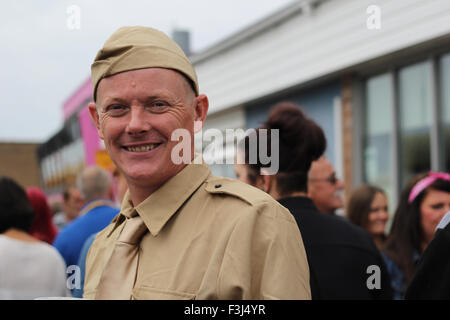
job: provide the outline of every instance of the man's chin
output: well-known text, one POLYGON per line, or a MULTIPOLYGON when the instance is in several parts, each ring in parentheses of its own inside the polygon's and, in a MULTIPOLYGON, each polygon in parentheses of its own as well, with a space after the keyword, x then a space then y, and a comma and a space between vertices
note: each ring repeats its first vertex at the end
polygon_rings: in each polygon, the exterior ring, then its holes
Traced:
POLYGON ((174 170, 169 170, 166 168, 159 168, 161 169, 145 170, 128 171, 127 173, 125 170, 125 175, 129 183, 133 183, 136 185, 143 185, 141 186, 150 185, 158 185, 166 181, 176 174, 171 172, 174 170))
POLYGON ((144 172, 140 171, 142 172, 137 172, 125 173, 126 178, 127 176, 127 181, 138 182, 142 182, 154 181, 157 177, 157 176, 156 172, 144 172))
POLYGON ((142 164, 133 166, 134 165, 130 165, 122 164, 121 167, 125 169, 122 171, 128 183, 140 188, 152 187, 161 185, 172 177, 176 175, 186 165, 172 165, 169 163, 162 164, 159 160, 158 163, 148 163, 145 165, 142 164))

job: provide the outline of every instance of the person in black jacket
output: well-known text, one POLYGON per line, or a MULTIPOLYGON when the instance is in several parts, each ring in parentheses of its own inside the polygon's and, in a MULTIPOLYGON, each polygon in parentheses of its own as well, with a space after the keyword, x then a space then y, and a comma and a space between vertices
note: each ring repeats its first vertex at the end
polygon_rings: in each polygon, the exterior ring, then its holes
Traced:
MULTIPOLYGON (((271 134, 267 134, 267 150, 273 150, 271 143, 279 143, 278 173, 270 175, 263 171, 270 164, 262 164, 259 160, 255 163, 251 161, 250 153, 260 148, 260 140, 255 148, 250 147, 249 134, 239 143, 238 158, 235 170, 239 180, 246 181, 270 194, 291 212, 297 221, 304 243, 310 269, 310 282, 312 299, 391 299, 392 295, 389 278, 382 259, 370 235, 363 229, 350 223, 343 217, 324 214, 319 212, 311 199, 307 197, 307 174, 312 162, 322 156, 326 147, 326 140, 322 129, 305 115, 299 107, 291 103, 283 102, 274 107, 264 125, 256 130, 279 130, 279 141, 271 141, 271 134)), ((272 159, 276 155, 270 155, 272 159)), ((256 134, 259 140, 260 135, 256 134)))
POLYGON ((424 252, 419 263, 415 274, 406 292, 405 299, 410 300, 450 299, 450 214, 450 210, 444 217, 439 224, 436 231, 435 236, 424 252))

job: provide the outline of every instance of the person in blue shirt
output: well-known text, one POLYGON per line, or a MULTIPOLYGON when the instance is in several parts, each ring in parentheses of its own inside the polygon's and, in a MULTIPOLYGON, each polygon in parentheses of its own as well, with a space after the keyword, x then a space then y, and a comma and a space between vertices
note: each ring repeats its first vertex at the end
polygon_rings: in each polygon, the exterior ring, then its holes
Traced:
POLYGON ((82 247, 88 237, 104 229, 120 211, 116 204, 113 200, 114 196, 112 178, 110 174, 105 170, 97 166, 92 166, 86 168, 79 176, 77 182, 79 188, 86 202, 80 212, 79 217, 65 227, 58 235, 53 244, 65 260, 67 267, 77 265, 82 247))
MULTIPOLYGON (((90 247, 94 241, 97 234, 97 232, 88 237, 83 246, 79 256, 78 264, 80 272, 79 276, 80 278, 80 288, 75 288, 72 292, 73 297, 82 298, 84 290, 84 282, 86 267, 86 260, 90 247)), ((113 176, 115 180, 116 189, 115 196, 116 200, 120 205, 126 192, 128 188, 125 178, 121 172, 117 169, 113 172, 113 176)))

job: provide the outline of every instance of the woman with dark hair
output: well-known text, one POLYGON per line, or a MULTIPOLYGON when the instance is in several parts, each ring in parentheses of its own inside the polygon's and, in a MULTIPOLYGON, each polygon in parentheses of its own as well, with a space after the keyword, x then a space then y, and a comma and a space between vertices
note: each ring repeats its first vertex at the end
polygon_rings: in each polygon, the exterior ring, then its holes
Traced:
POLYGON ((32 207, 23 188, 8 177, 0 177, 0 276, 0 299, 30 299, 47 296, 66 296, 70 293, 66 288, 66 274, 64 261, 57 251, 52 246, 37 239, 29 234, 35 215, 32 207))
POLYGON ((35 215, 30 203, 23 189, 11 179, 6 177, 0 177, 0 234, 23 234, 23 237, 31 240, 29 241, 36 241, 36 239, 29 236, 28 232, 30 229, 34 220, 35 215))
POLYGON ((53 240, 54 240, 58 232, 56 227, 53 222, 51 210, 46 197, 44 193, 39 188, 35 187, 31 187, 26 189, 26 193, 29 199, 35 214, 35 217, 32 225, 30 229, 30 234, 36 238, 49 244, 53 244, 53 240))
POLYGON ((239 145, 238 158, 244 165, 240 167, 240 180, 249 176, 253 177, 253 185, 267 192, 289 210, 295 218, 300 229, 307 255, 310 271, 311 294, 313 299, 391 299, 388 277, 384 269, 382 259, 369 234, 362 229, 346 221, 341 217, 324 214, 318 211, 311 199, 307 197, 307 177, 312 162, 322 156, 326 147, 326 140, 323 130, 313 121, 307 117, 299 107, 291 103, 285 102, 277 105, 271 110, 268 118, 261 128, 256 130, 256 144, 248 134, 239 145), (272 144, 278 144, 279 155, 269 155, 272 159, 278 156, 279 171, 271 176, 264 171, 272 164, 263 163, 258 156, 258 161, 250 161, 263 145, 265 150, 276 150, 272 144), (368 280, 367 268, 374 265, 380 266, 380 290, 371 290, 368 280), (267 141, 263 141, 260 134, 262 130, 278 130, 279 141, 272 141, 272 134, 267 134, 267 141))
POLYGON ((372 237, 378 249, 381 250, 386 239, 385 228, 387 222, 389 218, 387 199, 385 192, 380 188, 370 185, 362 185, 353 191, 346 207, 347 209, 347 216, 351 222, 367 230, 372 237))
POLYGON ((435 230, 440 220, 450 209, 450 174, 444 173, 429 172, 412 178, 402 192, 399 204, 396 210, 390 233, 387 240, 383 251, 386 264, 390 274, 396 299, 403 299, 406 290, 415 273, 416 265, 425 249, 434 236, 435 230))

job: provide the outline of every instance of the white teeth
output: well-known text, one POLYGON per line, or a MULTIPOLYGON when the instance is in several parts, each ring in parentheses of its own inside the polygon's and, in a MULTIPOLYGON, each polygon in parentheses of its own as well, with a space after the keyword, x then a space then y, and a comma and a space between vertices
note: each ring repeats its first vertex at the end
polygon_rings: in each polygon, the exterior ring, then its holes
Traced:
POLYGON ((144 152, 149 151, 155 148, 156 146, 155 144, 151 144, 149 145, 144 146, 130 147, 126 147, 127 150, 133 152, 144 152))

